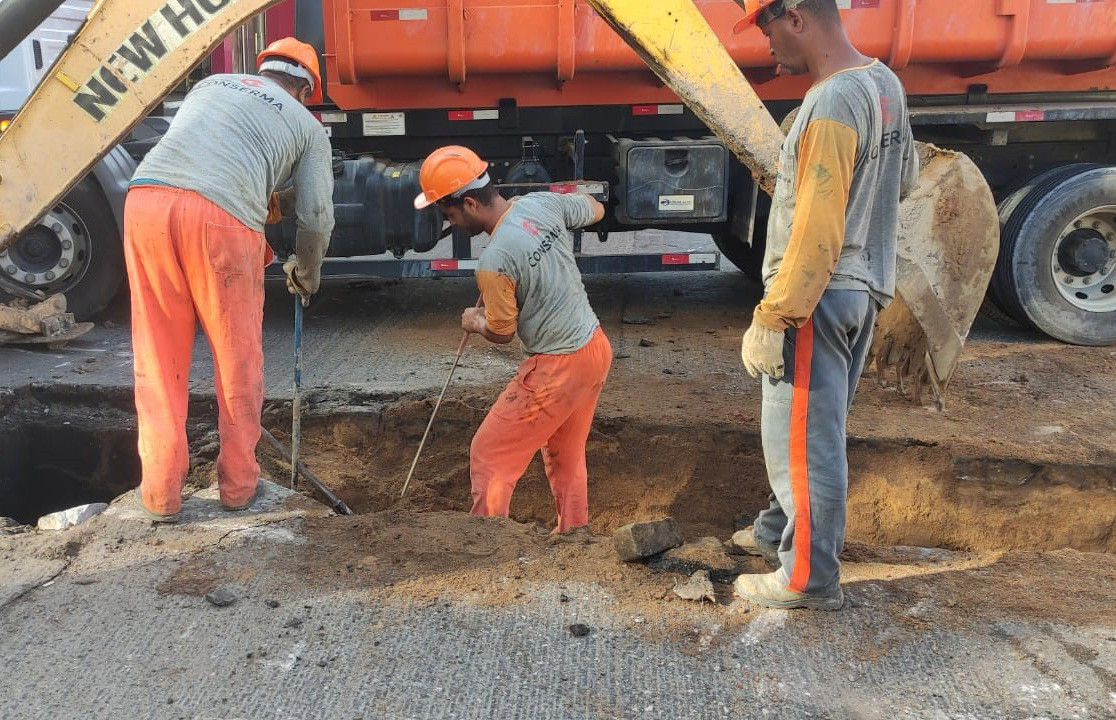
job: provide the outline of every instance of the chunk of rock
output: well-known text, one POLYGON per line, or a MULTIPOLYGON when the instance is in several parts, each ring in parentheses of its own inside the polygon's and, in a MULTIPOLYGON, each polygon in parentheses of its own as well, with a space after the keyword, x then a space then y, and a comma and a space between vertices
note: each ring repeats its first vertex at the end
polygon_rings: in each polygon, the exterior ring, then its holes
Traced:
POLYGON ((105 511, 109 506, 105 503, 92 503, 71 508, 66 510, 53 513, 40 517, 37 524, 39 530, 62 530, 80 524, 105 511))
POLYGON ((681 545, 683 540, 672 517, 655 521, 635 523, 624 526, 614 531, 612 535, 615 549, 622 560, 629 562, 650 557, 681 545))
POLYGON ((584 637, 589 635, 592 631, 590 627, 584 624, 577 623, 579 624, 573 624, 568 627, 568 632, 575 637, 584 637))
POLYGON ((206 600, 215 606, 220 607, 224 607, 230 605, 236 601, 236 595, 227 587, 220 587, 205 595, 206 600))
POLYGON ((20 533, 29 531, 33 529, 29 526, 21 524, 19 521, 9 517, 0 517, 0 536, 14 535, 20 533))
POLYGON ((684 544, 680 547, 668 550, 649 562, 649 566, 658 571, 690 575, 698 571, 706 571, 714 582, 731 583, 740 572, 733 557, 721 541, 713 537, 704 537, 684 544))
POLYGON ((677 583, 672 590, 680 599, 695 601, 715 601, 715 591, 708 572, 704 570, 700 570, 693 573, 688 580, 677 583))

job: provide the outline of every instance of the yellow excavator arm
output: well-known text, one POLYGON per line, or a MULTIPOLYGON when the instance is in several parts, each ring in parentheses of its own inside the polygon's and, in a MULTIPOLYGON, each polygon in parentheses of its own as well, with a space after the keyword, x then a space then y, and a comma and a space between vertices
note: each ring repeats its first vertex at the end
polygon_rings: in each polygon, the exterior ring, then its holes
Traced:
POLYGON ((205 57, 239 24, 282 0, 102 0, 92 7, 87 20, 0 137, 0 253, 57 201, 163 99, 205 57))
MULTIPOLYGON (((881 375, 886 368, 895 370, 901 390, 910 390, 918 402, 923 384, 928 384, 939 406, 960 359, 962 348, 989 284, 999 248, 999 220, 991 189, 974 163, 963 154, 920 145, 922 168, 918 186, 902 205, 897 258, 897 300, 879 316, 871 354, 881 375)), ((751 171, 759 187, 771 194, 775 184, 777 160, 783 133, 692 0, 586 0, 751 171)))

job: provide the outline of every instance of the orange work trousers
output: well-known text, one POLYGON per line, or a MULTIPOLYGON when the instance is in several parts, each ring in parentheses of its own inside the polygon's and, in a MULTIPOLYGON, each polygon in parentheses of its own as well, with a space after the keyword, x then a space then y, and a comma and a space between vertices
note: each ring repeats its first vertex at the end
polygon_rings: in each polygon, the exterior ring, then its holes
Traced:
POLYGON ((611 366, 612 350, 606 335, 598 328, 587 346, 569 355, 535 355, 524 362, 482 423, 471 443, 470 466, 473 503, 471 514, 490 517, 507 517, 514 488, 536 453, 542 449, 545 471, 555 500, 557 512, 557 533, 588 524, 586 444, 598 400, 611 366))
POLYGON ((263 391, 262 352, 263 268, 272 256, 262 234, 249 228, 215 204, 192 191, 160 186, 135 186, 126 199, 124 244, 131 299, 132 333, 139 450, 142 470, 141 495, 146 508, 160 514, 173 514, 182 507, 181 490, 190 465, 185 425, 188 407, 188 383, 192 352, 198 320, 209 341, 214 361, 220 445, 217 469, 221 503, 234 508, 249 502, 255 491, 260 470, 254 452, 259 439, 263 391))

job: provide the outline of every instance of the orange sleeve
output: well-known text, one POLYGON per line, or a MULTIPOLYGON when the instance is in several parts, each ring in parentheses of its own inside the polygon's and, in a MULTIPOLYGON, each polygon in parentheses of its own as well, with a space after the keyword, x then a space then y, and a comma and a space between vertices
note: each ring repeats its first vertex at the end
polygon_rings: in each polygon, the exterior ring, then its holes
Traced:
POLYGON ((811 315, 825 290, 838 263, 844 243, 846 211, 858 147, 858 136, 855 130, 835 120, 819 119, 811 122, 800 139, 795 209, 790 239, 783 260, 764 297, 754 313, 754 321, 771 330, 781 331, 791 327, 801 327, 811 315))
POLYGON ((279 193, 272 193, 269 198, 268 207, 268 214, 264 224, 272 224, 279 223, 283 218, 279 193))
POLYGON ((477 283, 483 298, 486 322, 490 332, 497 335, 507 336, 516 334, 519 313, 516 296, 516 282, 502 273, 478 270, 476 274, 477 283))

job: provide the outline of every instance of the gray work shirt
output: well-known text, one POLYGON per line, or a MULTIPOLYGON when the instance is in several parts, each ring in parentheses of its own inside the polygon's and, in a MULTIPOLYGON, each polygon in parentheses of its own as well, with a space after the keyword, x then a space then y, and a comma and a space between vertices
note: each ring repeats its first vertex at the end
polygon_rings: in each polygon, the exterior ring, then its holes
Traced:
POLYGON ((300 227, 327 242, 334 224, 331 146, 322 126, 302 104, 271 80, 261 76, 217 74, 200 81, 187 95, 166 134, 138 166, 133 184, 151 182, 194 191, 221 207, 251 229, 262 232, 268 212, 270 194, 291 179, 296 189, 296 212, 300 227))

